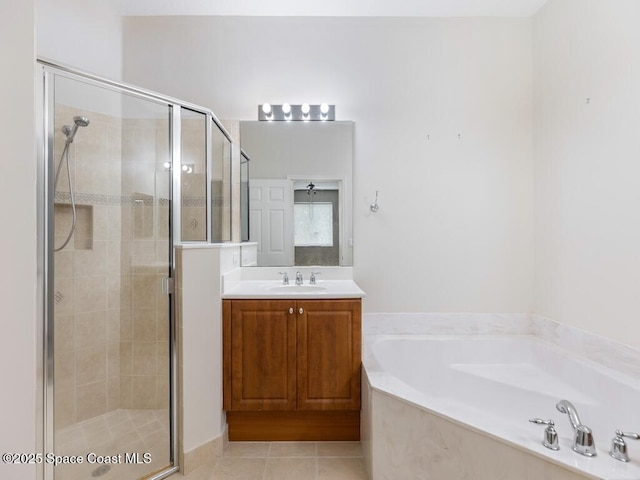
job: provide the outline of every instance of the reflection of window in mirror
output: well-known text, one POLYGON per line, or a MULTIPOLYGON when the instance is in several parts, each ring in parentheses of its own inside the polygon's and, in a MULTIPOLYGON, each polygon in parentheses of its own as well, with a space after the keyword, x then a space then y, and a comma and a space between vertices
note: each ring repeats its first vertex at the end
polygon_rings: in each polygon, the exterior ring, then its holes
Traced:
POLYGON ((330 203, 294 203, 294 243, 296 247, 312 246, 329 247, 333 247, 333 205, 330 203))
POLYGON ((339 265, 340 260, 339 243, 339 190, 315 190, 311 196, 306 190, 295 190, 293 216, 295 265, 339 265))

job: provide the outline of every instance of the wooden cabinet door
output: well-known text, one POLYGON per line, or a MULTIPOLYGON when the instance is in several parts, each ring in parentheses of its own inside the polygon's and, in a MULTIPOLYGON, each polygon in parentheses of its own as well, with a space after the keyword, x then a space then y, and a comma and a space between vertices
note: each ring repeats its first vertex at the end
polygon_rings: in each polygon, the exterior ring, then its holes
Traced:
POLYGON ((298 362, 297 374, 298 386, 298 410, 359 410, 360 405, 361 331, 361 300, 310 300, 296 302, 298 326, 297 338, 298 362))
POLYGON ((235 300, 230 303, 230 332, 225 327, 225 333, 230 334, 231 341, 226 354, 227 359, 231 364, 230 372, 231 385, 226 385, 231 390, 230 410, 236 411, 241 410, 296 410, 296 317, 294 301, 266 300, 235 300))

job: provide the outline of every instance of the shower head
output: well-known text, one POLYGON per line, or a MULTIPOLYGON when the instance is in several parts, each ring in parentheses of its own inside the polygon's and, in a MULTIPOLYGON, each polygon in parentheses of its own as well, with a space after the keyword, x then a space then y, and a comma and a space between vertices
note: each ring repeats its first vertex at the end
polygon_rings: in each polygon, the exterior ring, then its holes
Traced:
POLYGON ((74 124, 73 128, 68 125, 63 126, 62 131, 66 135, 67 139, 66 141, 68 144, 72 143, 76 133, 79 127, 85 127, 89 125, 91 121, 87 117, 81 116, 74 116, 74 124))
POLYGON ((86 117, 82 116, 75 116, 74 118, 74 122, 77 126, 81 127, 85 127, 89 125, 90 124, 90 120, 86 117))

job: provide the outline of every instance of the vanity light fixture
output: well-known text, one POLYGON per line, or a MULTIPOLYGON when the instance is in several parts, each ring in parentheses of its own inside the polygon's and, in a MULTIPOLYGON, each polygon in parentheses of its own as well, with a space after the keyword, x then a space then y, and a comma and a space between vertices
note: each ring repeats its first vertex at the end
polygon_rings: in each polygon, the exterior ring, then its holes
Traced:
POLYGON ((305 103, 300 105, 294 105, 286 103, 279 105, 274 105, 267 103, 259 105, 258 112, 258 119, 262 121, 335 121, 335 105, 330 105, 326 103, 315 105, 305 103))
POLYGON ((261 110, 260 110, 265 117, 270 120, 273 116, 272 108, 270 104, 269 103, 265 103, 261 106, 261 110))

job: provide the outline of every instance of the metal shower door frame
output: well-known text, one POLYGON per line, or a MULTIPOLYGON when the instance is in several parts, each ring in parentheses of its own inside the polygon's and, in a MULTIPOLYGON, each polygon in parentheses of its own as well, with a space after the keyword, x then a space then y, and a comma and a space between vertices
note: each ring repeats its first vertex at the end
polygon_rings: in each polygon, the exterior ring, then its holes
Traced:
MULTIPOLYGON (((206 114, 208 128, 205 134, 207 153, 207 241, 198 243, 209 243, 211 239, 210 191, 211 179, 211 126, 215 125, 233 145, 233 140, 221 123, 209 109, 127 84, 110 80, 39 58, 37 64, 36 118, 41 120, 36 136, 37 140, 38 175, 37 182, 37 235, 38 261, 37 306, 39 322, 37 340, 38 364, 38 392, 37 409, 43 414, 38 425, 37 438, 41 453, 54 452, 54 340, 53 336, 54 306, 53 290, 54 280, 54 222, 53 177, 51 170, 55 164, 53 140, 54 136, 53 114, 54 104, 53 80, 56 75, 167 106, 169 113, 169 149, 171 157, 172 178, 169 184, 169 278, 175 278, 175 245, 180 243, 181 208, 175 205, 181 198, 181 108, 206 114)), ((177 348, 175 326, 175 297, 170 293, 169 302, 170 333, 169 338, 170 371, 170 468, 153 476, 148 480, 160 480, 178 471, 177 386, 177 348)), ((45 480, 54 480, 53 465, 43 462, 38 464, 38 478, 45 480)))

